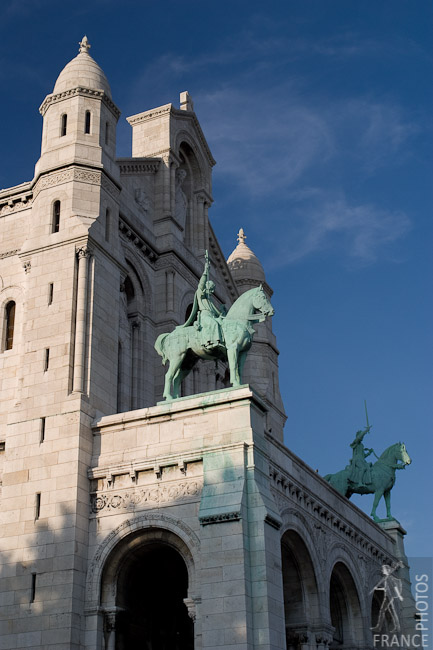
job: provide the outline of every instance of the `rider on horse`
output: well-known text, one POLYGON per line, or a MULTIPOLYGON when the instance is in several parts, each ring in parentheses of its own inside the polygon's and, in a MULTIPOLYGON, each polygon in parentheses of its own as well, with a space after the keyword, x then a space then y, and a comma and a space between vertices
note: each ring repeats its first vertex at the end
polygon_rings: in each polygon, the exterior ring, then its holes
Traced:
POLYGON ((370 431, 371 425, 357 432, 354 440, 350 445, 353 451, 352 458, 348 467, 350 470, 350 481, 360 487, 364 485, 367 486, 371 483, 371 464, 365 460, 373 451, 373 449, 366 449, 363 444, 363 437, 370 431))
POLYGON ((212 301, 212 295, 215 289, 215 285, 213 281, 209 279, 209 272, 210 264, 208 254, 208 250, 205 253, 205 264, 204 271, 199 282, 197 290, 195 294, 191 313, 187 320, 181 327, 187 327, 193 324, 200 333, 200 340, 202 347, 206 350, 210 350, 224 343, 219 319, 225 316, 225 310, 219 310, 212 301))

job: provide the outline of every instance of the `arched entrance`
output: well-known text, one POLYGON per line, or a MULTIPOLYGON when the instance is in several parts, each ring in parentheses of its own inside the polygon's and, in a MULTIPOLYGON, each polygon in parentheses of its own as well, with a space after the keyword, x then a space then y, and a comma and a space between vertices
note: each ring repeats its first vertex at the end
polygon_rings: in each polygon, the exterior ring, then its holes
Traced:
POLYGON ((346 648, 363 640, 363 629, 360 604, 356 587, 353 578, 348 569, 342 562, 337 562, 333 569, 330 582, 329 602, 331 623, 334 628, 333 639, 330 648, 346 648))
POLYGON ((285 624, 287 650, 297 650, 302 642, 306 640, 319 618, 319 608, 317 584, 311 557, 303 540, 297 532, 290 530, 283 535, 281 544, 285 624))
POLYGON ((194 650, 194 623, 183 600, 188 598, 189 579, 187 562, 189 558, 184 558, 184 543, 171 532, 153 529, 130 535, 119 543, 108 558, 102 576, 101 606, 105 613, 104 634, 104 650, 129 650, 133 648, 140 648, 144 650, 194 650))

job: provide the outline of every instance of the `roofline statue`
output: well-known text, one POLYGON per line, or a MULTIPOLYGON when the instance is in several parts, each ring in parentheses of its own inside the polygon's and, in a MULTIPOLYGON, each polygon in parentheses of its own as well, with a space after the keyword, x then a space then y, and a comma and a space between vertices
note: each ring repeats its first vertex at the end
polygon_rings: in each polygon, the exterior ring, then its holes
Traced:
POLYGON ((389 447, 378 457, 372 448, 364 448, 363 441, 365 435, 370 432, 371 426, 368 421, 366 405, 367 426, 364 430, 360 430, 356 433, 355 438, 351 444, 352 452, 352 458, 347 466, 342 470, 334 474, 327 474, 324 478, 339 492, 348 498, 355 494, 374 494, 374 500, 371 515, 375 521, 383 521, 377 517, 376 510, 379 502, 383 495, 386 506, 387 520, 393 520, 391 509, 390 492, 395 483, 395 470, 403 469, 412 462, 404 443, 398 442, 389 447), (376 463, 367 462, 366 458, 373 453, 377 459, 376 463))
POLYGON ((176 327, 173 332, 160 334, 155 343, 155 349, 162 358, 163 366, 169 361, 169 367, 166 373, 163 396, 167 400, 178 398, 182 381, 189 373, 199 359, 228 361, 230 372, 230 382, 233 387, 240 386, 243 368, 248 350, 250 349, 255 331, 252 325, 263 321, 274 314, 274 310, 261 285, 242 294, 234 303, 227 313, 224 308, 218 309, 213 300, 215 285, 209 278, 210 266, 208 251, 206 251, 204 270, 195 293, 192 312, 184 324, 176 327))

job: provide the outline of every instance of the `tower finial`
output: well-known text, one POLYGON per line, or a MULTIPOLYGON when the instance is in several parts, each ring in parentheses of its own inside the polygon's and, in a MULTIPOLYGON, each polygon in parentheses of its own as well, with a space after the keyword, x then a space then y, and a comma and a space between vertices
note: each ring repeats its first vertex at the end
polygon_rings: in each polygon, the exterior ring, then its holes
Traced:
POLYGON ((243 228, 240 228, 237 238, 239 244, 245 243, 246 236, 244 233, 244 232, 243 228))
POLYGON ((79 49, 79 53, 88 53, 88 51, 91 47, 86 35, 85 35, 82 40, 79 44, 80 48, 79 49))

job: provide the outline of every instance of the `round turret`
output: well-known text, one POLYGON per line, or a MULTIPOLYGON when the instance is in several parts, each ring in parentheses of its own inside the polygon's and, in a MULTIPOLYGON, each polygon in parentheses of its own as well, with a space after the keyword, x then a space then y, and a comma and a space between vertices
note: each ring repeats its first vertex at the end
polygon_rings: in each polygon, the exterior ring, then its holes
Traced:
POLYGON ((252 285, 256 285, 266 282, 265 275, 262 265, 254 253, 245 243, 246 237, 242 228, 238 232, 238 244, 227 260, 227 264, 231 272, 233 278, 236 283, 248 281, 252 285))
POLYGON ((103 71, 93 58, 89 55, 88 51, 91 47, 86 36, 81 40, 79 54, 66 65, 61 72, 54 86, 53 94, 57 94, 79 87, 95 90, 103 90, 108 97, 111 98, 111 90, 107 79, 103 71))

